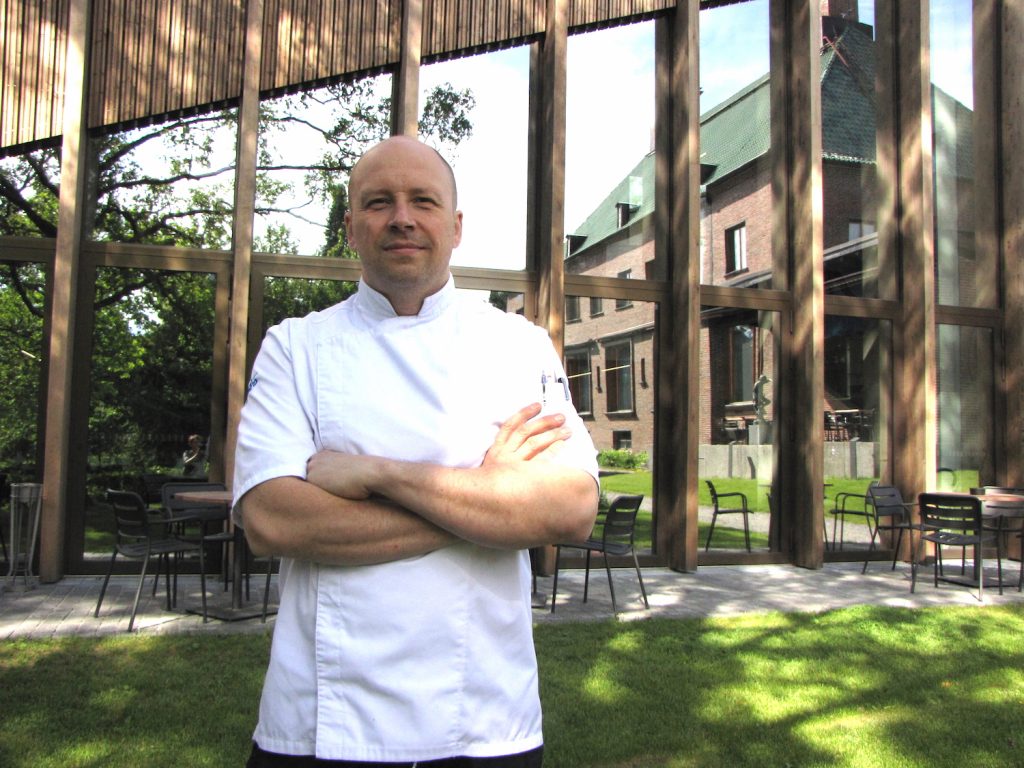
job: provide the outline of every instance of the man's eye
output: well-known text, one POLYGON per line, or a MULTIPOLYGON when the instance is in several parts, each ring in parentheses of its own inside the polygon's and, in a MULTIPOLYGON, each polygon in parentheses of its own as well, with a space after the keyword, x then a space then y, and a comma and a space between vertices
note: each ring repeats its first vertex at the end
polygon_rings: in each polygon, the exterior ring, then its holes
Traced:
POLYGON ((383 198, 376 198, 369 200, 366 204, 366 208, 375 210, 388 206, 388 201, 383 198))

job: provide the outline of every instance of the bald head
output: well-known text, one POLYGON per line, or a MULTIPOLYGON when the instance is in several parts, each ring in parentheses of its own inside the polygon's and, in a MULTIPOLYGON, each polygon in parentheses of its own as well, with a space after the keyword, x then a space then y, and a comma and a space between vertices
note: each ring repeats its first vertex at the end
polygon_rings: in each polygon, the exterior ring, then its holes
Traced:
POLYGON ((361 166, 365 166, 364 161, 372 158, 375 153, 398 147, 406 148, 410 151, 432 156, 437 161, 439 173, 443 173, 451 190, 451 201, 453 210, 457 209, 457 186, 454 172, 447 160, 435 149, 413 137, 402 135, 397 135, 384 140, 367 150, 355 164, 350 172, 349 183, 349 199, 353 197, 353 191, 359 184, 362 174, 361 166))

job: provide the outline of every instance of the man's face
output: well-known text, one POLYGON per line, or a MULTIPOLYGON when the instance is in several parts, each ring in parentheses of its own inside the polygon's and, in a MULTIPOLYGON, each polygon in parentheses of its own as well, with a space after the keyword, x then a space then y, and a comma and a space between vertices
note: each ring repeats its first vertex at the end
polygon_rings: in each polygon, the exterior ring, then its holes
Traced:
POLYGON ((396 137, 374 147, 359 161, 350 178, 350 209, 346 216, 346 228, 350 244, 361 256, 364 281, 388 297, 398 314, 416 314, 424 298, 438 291, 448 279, 451 251, 461 240, 462 214, 454 209, 455 190, 447 168, 433 150, 410 138, 396 137))

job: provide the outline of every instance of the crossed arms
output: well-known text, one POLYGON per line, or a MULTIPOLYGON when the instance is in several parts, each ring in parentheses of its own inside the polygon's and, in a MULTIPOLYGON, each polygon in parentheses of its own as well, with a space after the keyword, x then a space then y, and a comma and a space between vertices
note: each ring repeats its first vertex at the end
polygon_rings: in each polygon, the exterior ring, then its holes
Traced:
POLYGON ((585 471, 561 466, 549 459, 570 434, 560 413, 540 417, 540 404, 532 404, 519 410, 503 424, 479 468, 458 468, 326 451, 317 454, 308 461, 307 478, 281 477, 262 483, 245 494, 240 503, 247 539, 255 555, 272 554, 336 565, 361 565, 388 562, 426 553, 462 540, 489 547, 517 549, 585 538, 593 528, 599 494, 594 479, 585 471))

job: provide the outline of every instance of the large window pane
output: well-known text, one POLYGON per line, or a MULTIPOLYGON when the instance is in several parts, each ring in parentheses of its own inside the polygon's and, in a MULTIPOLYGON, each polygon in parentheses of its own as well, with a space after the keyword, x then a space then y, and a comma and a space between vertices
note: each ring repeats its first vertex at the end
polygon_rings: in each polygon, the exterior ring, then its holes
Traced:
POLYGON ((0 401, 0 474, 7 475, 7 482, 34 482, 40 479, 37 455, 40 421, 40 393, 43 362, 43 332, 45 273, 42 265, 33 263, 1 262, 0 267, 0 389, 5 395, 0 401))
POLYGON ((154 504, 162 480, 186 475, 198 479, 206 478, 211 426, 211 403, 215 278, 213 274, 101 268, 96 272, 95 323, 92 345, 88 438, 87 504, 85 550, 110 553, 110 521, 102 501, 105 488, 124 488, 142 493, 154 504), (194 434, 199 437, 200 459, 186 470, 184 455, 194 434))
MULTIPOLYGON (((452 265, 520 270, 526 267, 526 199, 529 102, 529 48, 520 47, 425 66, 420 70, 421 104, 430 105, 430 92, 437 88, 451 87, 457 92, 470 94, 474 104, 469 114, 472 132, 444 153, 451 163, 459 184, 459 207, 464 213, 462 244, 453 252, 452 265)), ((435 120, 439 111, 435 109, 420 117, 435 120)))
POLYGON ((701 282, 706 284, 758 288, 772 287, 770 140, 769 45, 768 0, 753 0, 700 11, 701 129, 701 282))
POLYGON ((934 144, 935 230, 936 291, 939 304, 994 308, 998 294, 991 282, 995 253, 975 253, 975 243, 973 161, 973 107, 972 2, 968 0, 933 0, 930 5, 930 32, 934 144))
POLYGON ((653 246, 654 174, 654 23, 647 22, 571 36, 568 45, 565 220, 567 273, 645 279, 662 277, 653 246))
POLYGON ((891 325, 888 321, 829 315, 825 323, 824 372, 825 413, 822 423, 824 431, 824 461, 827 531, 830 546, 837 550, 867 548, 871 539, 865 515, 867 487, 873 482, 889 483, 889 444, 888 435, 891 370, 891 325), (851 515, 829 515, 837 506, 841 509, 851 511, 851 515))
POLYGON ((839 295, 892 298, 895 283, 890 274, 880 275, 880 269, 891 271, 892 264, 878 264, 877 229, 879 197, 877 193, 876 113, 874 4, 855 4, 841 15, 828 15, 827 6, 823 7, 822 29, 821 82, 824 267, 826 292, 839 295))
POLYGON ((938 469, 937 486, 941 489, 964 491, 976 486, 994 483, 996 479, 993 461, 993 338, 991 329, 963 326, 939 325, 937 362, 938 378, 938 469))
POLYGON ((38 237, 55 238, 57 231, 57 191, 60 185, 60 151, 56 148, 48 148, 25 153, 21 155, 7 158, 0 158, 0 236, 38 237))
POLYGON ((140 243, 226 250, 231 244, 235 169, 236 115, 233 110, 186 117, 149 127, 93 137, 90 141, 92 170, 89 193, 92 208, 86 224, 91 240, 140 243))
MULTIPOLYGON (((778 354, 776 329, 779 321, 778 313, 739 308, 704 306, 701 313, 699 475, 700 479, 699 542, 702 549, 746 551, 746 540, 742 516, 736 513, 716 518, 713 534, 709 540, 710 524, 714 515, 708 480, 718 493, 739 493, 744 495, 749 511, 751 546, 754 550, 779 549, 780 535, 774 501, 771 495, 774 472, 775 412, 775 386, 778 354)), ((722 507, 736 508, 741 506, 739 496, 723 499, 722 507)))
POLYGON ((329 86, 265 101, 261 104, 259 158, 254 237, 254 250, 266 252, 334 257, 352 257, 345 244, 342 221, 347 205, 348 172, 364 150, 390 134, 391 76, 381 76, 329 86))
MULTIPOLYGON (((592 316, 586 313, 579 321, 566 326, 564 358, 569 389, 574 405, 586 422, 599 453, 604 500, 622 493, 639 493, 645 496, 641 511, 637 545, 640 551, 651 552, 656 522, 652 519, 653 491, 651 464, 654 449, 655 363, 656 303, 625 300, 623 308, 592 316)), ((584 304, 590 301, 571 295, 566 302, 584 304)), ((606 299, 605 305, 615 304, 615 299, 606 299)))

